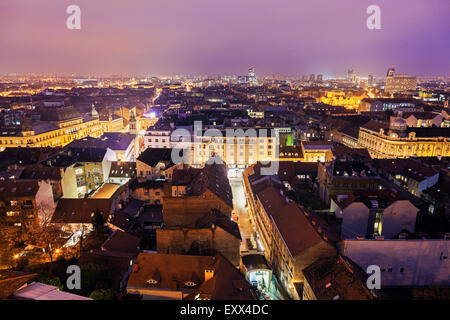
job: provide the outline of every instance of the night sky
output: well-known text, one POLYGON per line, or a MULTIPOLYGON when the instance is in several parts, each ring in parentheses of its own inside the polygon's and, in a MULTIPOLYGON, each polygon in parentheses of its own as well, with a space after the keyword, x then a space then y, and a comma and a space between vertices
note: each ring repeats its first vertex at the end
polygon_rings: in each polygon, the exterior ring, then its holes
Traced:
POLYGON ((349 68, 355 69, 358 75, 365 76, 370 73, 384 77, 387 67, 394 66, 397 72, 420 76, 450 75, 450 0, 182 0, 0 0, 0 73, 55 73, 165 75, 185 74, 192 75, 245 74, 250 66, 255 67, 258 76, 281 73, 292 77, 312 73, 321 73, 325 76, 344 76, 349 68), (66 8, 72 4, 80 5, 82 11, 81 30, 67 30, 66 25, 66 8), (368 30, 366 26, 366 7, 374 3, 381 7, 381 30, 368 30))

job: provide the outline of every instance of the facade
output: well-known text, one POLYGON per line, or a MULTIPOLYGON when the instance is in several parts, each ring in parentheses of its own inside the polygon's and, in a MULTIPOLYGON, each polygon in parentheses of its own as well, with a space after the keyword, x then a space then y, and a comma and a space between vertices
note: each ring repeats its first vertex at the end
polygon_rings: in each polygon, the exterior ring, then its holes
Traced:
POLYGON ((72 148, 67 151, 63 151, 50 157, 42 162, 43 166, 61 168, 64 170, 62 182, 63 198, 81 198, 99 188, 102 184, 108 180, 112 161, 116 161, 116 155, 111 149, 86 149, 72 148))
POLYGON ((20 174, 18 179, 25 180, 29 180, 44 181, 50 184, 52 188, 54 200, 57 201, 63 196, 63 192, 62 183, 64 176, 64 170, 61 168, 55 168, 47 167, 39 165, 35 165, 31 166, 27 166, 20 174))
POLYGON ((41 118, 39 122, 29 123, 25 122, 19 130, 10 131, 12 130, 3 131, 0 137, 0 151, 2 151, 7 147, 52 147, 65 146, 74 140, 83 138, 88 136, 99 137, 104 133, 98 117, 93 117, 89 115, 82 116, 74 107, 68 106, 63 107, 49 107, 44 109, 41 113, 41 118))
POLYGON ((103 215, 105 221, 109 221, 113 217, 113 213, 116 208, 114 201, 111 199, 60 199, 55 209, 51 222, 55 225, 60 227, 62 231, 67 233, 74 238, 78 238, 83 234, 87 234, 93 230, 94 215, 97 210, 103 215))
POLYGON ((318 172, 319 188, 319 195, 328 205, 332 196, 348 193, 349 192, 355 190, 365 189, 374 191, 378 190, 380 179, 375 170, 366 165, 361 161, 351 160, 347 161, 338 160, 319 164, 318 172))
POLYGON ((50 184, 44 181, 22 180, 14 181, 0 181, 0 220, 6 224, 20 228, 25 232, 30 228, 40 223, 47 222, 51 217, 55 206, 53 196, 52 188, 50 184))
POLYGON ((420 157, 439 156, 450 156, 450 132, 449 128, 407 128, 406 123, 403 119, 403 122, 397 122, 397 127, 376 121, 371 121, 360 128, 358 143, 360 147, 367 148, 370 154, 374 158, 406 158, 414 156, 420 157))
MULTIPOLYGON (((408 127, 441 127, 443 122, 444 117, 440 114, 429 112, 423 112, 403 113, 397 113, 397 117, 400 117, 405 120, 408 127)), ((391 121, 394 119, 391 117, 391 121)))
POLYGON ((240 252, 241 238, 238 225, 227 216, 215 210, 212 211, 207 213, 192 224, 176 227, 166 227, 157 230, 157 249, 158 253, 176 254, 211 254, 216 252, 220 253, 234 265, 239 267, 240 261, 240 252))
POLYGON ((359 112, 383 112, 391 110, 395 113, 399 111, 408 112, 412 112, 421 111, 420 107, 418 106, 420 101, 413 99, 389 98, 366 98, 361 101, 359 112))
POLYGON ((376 265, 380 267, 382 288, 397 287, 415 287, 446 286, 450 286, 450 280, 448 271, 450 268, 450 261, 447 257, 450 249, 450 240, 431 239, 409 240, 380 240, 344 240, 340 247, 340 251, 342 255, 350 259, 358 265, 365 271, 369 265, 376 265))
POLYGON ((438 183, 440 175, 438 171, 422 163, 415 159, 377 159, 374 164, 379 174, 384 176, 389 180, 407 190, 412 194, 418 197, 422 196, 424 191, 434 186, 438 183))
POLYGON ((268 264, 278 278, 282 285, 292 298, 301 299, 302 294, 298 289, 300 284, 304 282, 303 269, 321 257, 334 256, 336 252, 333 242, 337 238, 323 225, 319 225, 317 220, 302 208, 284 196, 283 185, 277 176, 261 176, 257 165, 252 165, 244 171, 244 191, 249 212, 250 219, 255 226, 257 236, 256 241, 268 264))
POLYGON ((144 144, 146 149, 149 148, 173 148, 174 144, 171 142, 170 137, 172 130, 168 129, 159 129, 149 128, 146 132, 144 139, 144 144))
POLYGON ((193 144, 192 157, 194 165, 203 166, 211 157, 216 156, 221 158, 229 167, 244 168, 251 164, 258 162, 262 162, 275 161, 278 157, 279 152, 278 139, 273 131, 269 129, 260 131, 251 128, 246 132, 247 128, 243 129, 231 129, 231 133, 227 136, 226 130, 213 129, 209 134, 217 134, 217 136, 209 136, 203 132, 201 136, 195 136, 193 144), (238 134, 239 130, 243 133, 243 136, 237 137, 234 135, 238 134), (244 136, 244 132, 248 133, 244 136))
POLYGON ((115 114, 110 113, 106 116, 100 115, 100 123, 103 132, 122 132, 124 129, 123 122, 123 118, 115 114))
POLYGON ((164 148, 148 148, 139 155, 136 161, 136 165, 137 177, 139 181, 152 180, 165 179, 167 175, 167 180, 171 180, 172 173, 174 168, 174 164, 172 161, 172 149, 164 148))
POLYGON ((227 175, 227 170, 225 165, 215 164, 211 165, 206 165, 202 170, 189 168, 174 171, 172 182, 167 182, 164 186, 163 211, 164 217, 164 225, 172 227, 180 227, 191 224, 201 218, 214 209, 219 211, 231 219, 233 209, 232 192, 227 175))
POLYGON ((304 281, 303 269, 321 257, 326 257, 336 255, 336 250, 330 239, 327 232, 321 228, 316 230, 312 223, 308 219, 306 211, 295 204, 281 194, 279 190, 269 186, 257 194, 256 223, 265 250, 264 254, 273 271, 279 278, 283 286, 289 293, 292 298, 299 299, 300 295, 296 289, 296 284, 304 281))
POLYGON ((318 161, 323 162, 327 162, 331 160, 332 156, 332 143, 325 141, 312 141, 308 142, 302 142, 302 149, 303 157, 302 161, 307 162, 316 162, 318 161))
POLYGON ((342 219, 341 226, 341 239, 355 239, 359 237, 370 238, 377 236, 382 236, 386 239, 390 239, 396 237, 402 232, 407 232, 414 233, 415 229, 416 221, 419 210, 408 200, 403 199, 393 191, 383 190, 375 192, 358 191, 350 194, 342 194, 332 197, 331 202, 330 211, 335 213, 336 218, 342 219))
POLYGON ((389 93, 396 92, 414 90, 416 90, 417 86, 417 77, 412 77, 405 75, 394 75, 386 77, 385 91, 389 93))

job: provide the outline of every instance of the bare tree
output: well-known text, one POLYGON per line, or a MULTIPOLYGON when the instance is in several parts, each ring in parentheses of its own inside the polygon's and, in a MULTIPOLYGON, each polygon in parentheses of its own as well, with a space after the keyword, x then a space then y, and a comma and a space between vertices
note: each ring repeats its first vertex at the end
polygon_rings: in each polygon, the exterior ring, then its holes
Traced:
POLYGON ((54 257, 55 251, 59 249, 64 244, 66 235, 63 231, 61 225, 56 225, 51 222, 54 210, 54 206, 47 204, 38 206, 39 218, 38 223, 28 230, 27 239, 27 243, 36 247, 44 249, 50 260, 52 263, 54 257))

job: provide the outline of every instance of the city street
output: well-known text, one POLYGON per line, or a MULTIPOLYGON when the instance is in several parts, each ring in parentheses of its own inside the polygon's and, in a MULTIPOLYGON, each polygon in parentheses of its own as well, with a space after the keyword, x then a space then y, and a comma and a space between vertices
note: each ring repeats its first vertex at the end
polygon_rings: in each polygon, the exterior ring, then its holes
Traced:
POLYGON ((246 201, 243 186, 242 179, 241 175, 238 177, 234 177, 229 179, 232 190, 233 196, 233 200, 234 208, 236 215, 237 222, 239 226, 240 231, 242 240, 241 245, 241 252, 248 252, 250 248, 248 246, 247 239, 251 239, 251 236, 254 231, 253 227, 249 220, 249 215, 247 210, 245 207, 246 201))

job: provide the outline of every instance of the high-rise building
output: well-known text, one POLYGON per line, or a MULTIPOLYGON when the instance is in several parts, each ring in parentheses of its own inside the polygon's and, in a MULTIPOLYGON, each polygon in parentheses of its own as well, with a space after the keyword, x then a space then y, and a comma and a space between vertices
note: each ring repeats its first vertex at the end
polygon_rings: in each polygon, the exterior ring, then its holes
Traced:
POLYGON ((315 80, 315 74, 311 74, 309 78, 310 83, 311 82, 314 82, 315 80))
POLYGON ((317 81, 323 81, 323 75, 322 74, 318 74, 317 77, 317 81))
POLYGON ((373 75, 369 74, 368 77, 368 86, 373 86, 374 82, 374 79, 373 75))
POLYGON ((353 69, 349 69, 347 75, 347 79, 349 82, 356 83, 356 73, 353 69))
POLYGON ((248 75, 248 82, 252 85, 257 85, 257 79, 255 74, 255 70, 252 66, 252 68, 249 68, 248 75))
POLYGON ((303 75, 302 78, 301 82, 302 81, 303 82, 307 82, 308 80, 308 76, 307 75, 303 75))
POLYGON ((253 68, 249 68, 248 76, 251 78, 251 77, 255 77, 255 69, 253 68))
POLYGON ((390 77, 391 77, 395 75, 395 68, 391 67, 387 70, 387 75, 385 76, 390 77))

